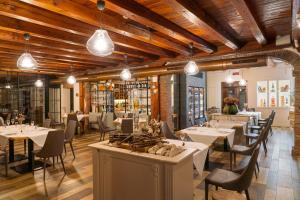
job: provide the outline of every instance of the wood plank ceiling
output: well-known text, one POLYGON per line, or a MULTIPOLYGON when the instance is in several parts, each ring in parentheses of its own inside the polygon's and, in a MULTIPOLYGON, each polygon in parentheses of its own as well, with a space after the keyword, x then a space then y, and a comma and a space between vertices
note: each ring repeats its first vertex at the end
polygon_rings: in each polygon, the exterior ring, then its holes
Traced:
POLYGON ((17 71, 16 62, 18 58, 23 51, 25 42, 23 38, 23 33, 31 33, 30 51, 39 64, 39 72, 60 75, 67 74, 72 64, 74 72, 96 71, 98 72, 119 69, 124 62, 124 54, 128 55, 129 66, 142 66, 154 62, 162 64, 169 60, 190 56, 190 44, 194 45, 194 53, 208 56, 212 54, 236 51, 250 43, 255 43, 258 47, 273 43, 276 37, 291 33, 292 27, 291 11, 292 7, 292 0, 166 0, 106 0, 106 8, 103 13, 96 8, 97 0, 0 0, 0 66, 2 70, 17 71), (98 57, 90 54, 85 47, 87 40, 100 26, 107 30, 115 45, 115 51, 112 55, 105 57, 98 57))

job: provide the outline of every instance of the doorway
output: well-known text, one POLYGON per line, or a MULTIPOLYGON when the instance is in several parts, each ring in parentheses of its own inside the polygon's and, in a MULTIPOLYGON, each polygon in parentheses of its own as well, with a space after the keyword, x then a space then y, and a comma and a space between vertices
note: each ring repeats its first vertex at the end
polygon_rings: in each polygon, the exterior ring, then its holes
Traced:
POLYGON ((245 86, 241 86, 239 85, 239 81, 236 81, 232 83, 221 82, 221 88, 222 100, 221 98, 222 106, 223 109, 224 105, 224 98, 229 97, 234 97, 240 100, 238 106, 239 110, 243 110, 246 106, 248 102, 247 97, 247 87, 245 86))

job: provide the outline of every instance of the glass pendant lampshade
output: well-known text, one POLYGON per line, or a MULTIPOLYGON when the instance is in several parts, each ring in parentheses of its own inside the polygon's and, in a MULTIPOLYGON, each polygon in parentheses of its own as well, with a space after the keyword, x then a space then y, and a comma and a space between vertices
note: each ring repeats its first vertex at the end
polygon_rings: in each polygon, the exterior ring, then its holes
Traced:
POLYGON ((129 69, 123 69, 121 73, 120 74, 120 78, 125 81, 129 80, 130 78, 131 80, 131 73, 129 69))
POLYGON ((26 52, 27 53, 24 53, 18 58, 17 63, 18 68, 25 70, 32 70, 37 68, 38 67, 38 63, 36 61, 32 56, 31 54, 26 52))
POLYGON ((195 75, 199 73, 199 69, 195 61, 189 61, 184 68, 184 72, 188 75, 195 75))
POLYGON ((36 80, 35 85, 35 86, 39 88, 42 87, 43 87, 43 80, 42 82, 40 79, 36 80))
POLYGON ((228 77, 227 75, 226 82, 226 83, 230 84, 234 82, 234 81, 231 75, 229 75, 228 77))
POLYGON ((71 85, 75 84, 76 82, 76 78, 72 75, 70 75, 67 79, 67 83, 71 85))
POLYGON ((6 89, 11 89, 11 86, 8 82, 5 86, 6 89))
POLYGON ((242 78, 239 82, 239 85, 242 86, 246 86, 247 83, 245 79, 242 78))
POLYGON ((94 55, 96 56, 100 56, 102 57, 107 56, 113 53, 114 49, 114 44, 110 37, 109 36, 107 31, 102 29, 99 29, 95 31, 95 32, 87 42, 86 46, 89 52, 94 55))

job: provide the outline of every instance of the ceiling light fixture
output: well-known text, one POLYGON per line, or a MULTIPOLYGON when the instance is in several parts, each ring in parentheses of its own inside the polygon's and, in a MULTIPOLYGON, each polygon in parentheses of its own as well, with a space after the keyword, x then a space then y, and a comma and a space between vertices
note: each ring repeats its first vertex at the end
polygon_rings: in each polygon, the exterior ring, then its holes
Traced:
POLYGON ((132 75, 131 74, 130 70, 127 68, 127 55, 124 55, 125 63, 125 67, 120 74, 120 78, 125 81, 130 80, 132 75))
POLYGON ((225 81, 227 82, 225 83, 232 84, 234 81, 232 77, 231 72, 229 69, 228 75, 229 76, 227 76, 225 81))
POLYGON ((30 34, 26 33, 24 34, 24 38, 26 41, 25 48, 25 52, 18 58, 17 63, 18 68, 20 68, 22 70, 30 70, 37 69, 38 65, 38 63, 36 61, 29 52, 29 44, 30 34))
MULTIPOLYGON (((89 52, 94 55, 104 57, 112 54, 114 50, 114 44, 109 35, 107 31, 105 30, 100 26, 100 29, 96 30, 94 34, 91 36, 87 42, 86 46, 89 52)), ((103 11, 105 8, 105 1, 102 0, 98 0, 97 2, 97 6, 100 11, 103 11)))
POLYGON ((44 87, 43 86, 43 81, 39 79, 38 78, 35 82, 35 86, 38 88, 44 87))
POLYGON ((243 76, 243 72, 241 72, 241 80, 239 81, 239 85, 242 86, 246 86, 247 82, 244 78, 243 76))
MULTIPOLYGON (((184 70, 185 74, 188 75, 195 75, 199 73, 199 69, 195 61, 191 60, 185 65, 184 70)), ((190 44, 189 46, 191 51, 190 53, 192 57, 193 54, 193 44, 190 44)))
POLYGON ((67 82, 68 84, 72 85, 76 83, 76 79, 72 74, 72 66, 69 68, 71 68, 70 71, 71 71, 71 75, 69 77, 68 75, 67 82))

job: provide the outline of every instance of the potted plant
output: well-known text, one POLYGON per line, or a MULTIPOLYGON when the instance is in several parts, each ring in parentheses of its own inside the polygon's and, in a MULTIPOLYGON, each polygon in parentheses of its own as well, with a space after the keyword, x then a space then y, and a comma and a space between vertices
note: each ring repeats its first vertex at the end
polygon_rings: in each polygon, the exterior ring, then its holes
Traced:
POLYGON ((238 107, 237 105, 239 101, 240 100, 234 97, 227 97, 223 100, 225 104, 225 105, 223 109, 223 113, 225 114, 234 115, 238 113, 238 107))

